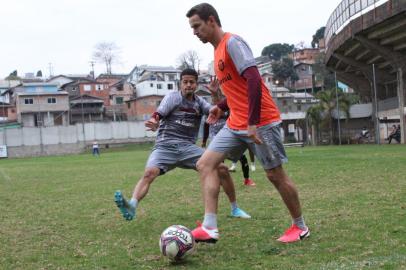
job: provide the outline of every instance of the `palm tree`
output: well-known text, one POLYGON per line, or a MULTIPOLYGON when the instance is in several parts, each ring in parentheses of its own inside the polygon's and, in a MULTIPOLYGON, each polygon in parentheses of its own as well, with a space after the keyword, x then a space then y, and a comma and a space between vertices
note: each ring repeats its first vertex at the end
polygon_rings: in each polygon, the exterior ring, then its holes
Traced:
POLYGON ((316 105, 309 108, 306 113, 306 119, 311 127, 312 133, 312 144, 317 144, 315 143, 319 141, 320 135, 320 124, 322 120, 322 108, 320 105, 316 105))
MULTIPOLYGON (((335 89, 329 89, 318 92, 316 96, 320 102, 318 105, 309 108, 308 113, 309 117, 313 118, 314 122, 319 123, 323 121, 328 127, 330 135, 330 145, 333 140, 333 111, 337 109, 337 103, 335 89), (320 119, 316 118, 320 116, 320 119)), ((344 113, 345 118, 348 119, 350 116, 349 109, 350 111, 351 102, 349 97, 347 93, 345 93, 340 89, 338 92, 338 105, 340 113, 344 113)))

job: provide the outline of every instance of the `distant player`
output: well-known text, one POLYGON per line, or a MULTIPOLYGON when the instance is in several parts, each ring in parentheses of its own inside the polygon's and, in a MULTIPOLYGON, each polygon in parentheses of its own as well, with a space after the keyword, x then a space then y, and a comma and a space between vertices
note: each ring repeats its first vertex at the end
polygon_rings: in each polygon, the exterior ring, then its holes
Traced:
MULTIPOLYGON (((214 137, 224 126, 228 117, 228 113, 226 113, 218 119, 217 122, 210 125, 207 123, 204 124, 204 130, 202 143, 202 147, 206 147, 207 142, 208 138, 213 139, 214 137)), ((230 169, 228 171, 235 171, 235 164, 239 160, 241 164, 244 180, 243 184, 246 186, 256 186, 255 182, 250 178, 249 173, 249 168, 248 161, 244 153, 239 159, 232 159, 232 163, 234 166, 234 170, 230 169)), ((213 79, 207 88, 211 92, 212 98, 212 102, 215 106, 223 97, 221 93, 217 79, 213 79)), ((250 154, 251 157, 251 151, 250 154)))
MULTIPOLYGON (((146 123, 146 127, 153 131, 158 130, 156 142, 146 164, 144 174, 135 187, 132 197, 128 202, 124 197, 121 191, 116 191, 115 196, 115 201, 123 216, 127 220, 133 220, 136 216, 136 210, 139 203, 147 194, 150 186, 157 177, 177 167, 188 169, 196 169, 196 163, 205 150, 195 144, 197 139, 202 116, 209 113, 211 105, 202 98, 194 94, 197 88, 198 73, 192 69, 186 69, 181 72, 180 89, 182 90, 168 93, 163 99, 156 111, 146 123)), ((234 217, 245 218, 251 218, 248 214, 237 206, 234 185, 227 167, 223 163, 216 167, 216 172, 219 176, 224 190, 228 197, 231 204, 231 215, 234 217)))
POLYGON ((214 48, 214 69, 222 91, 226 98, 211 110, 207 123, 214 123, 224 111, 230 110, 230 115, 225 126, 215 137, 197 164, 198 169, 203 187, 203 195, 205 199, 205 214, 203 224, 192 232, 197 241, 215 242, 219 237, 217 225, 217 209, 219 190, 219 178, 216 170, 219 164, 229 155, 238 157, 249 147, 253 151, 265 170, 267 177, 273 184, 280 194, 292 218, 292 224, 278 240, 287 243, 301 240, 309 236, 310 232, 303 218, 297 190, 293 182, 284 171, 282 164, 287 160, 280 133, 280 113, 259 73, 251 50, 248 45, 241 37, 223 31, 217 11, 210 4, 202 3, 191 8, 186 14, 194 34, 204 43, 211 43, 214 48))

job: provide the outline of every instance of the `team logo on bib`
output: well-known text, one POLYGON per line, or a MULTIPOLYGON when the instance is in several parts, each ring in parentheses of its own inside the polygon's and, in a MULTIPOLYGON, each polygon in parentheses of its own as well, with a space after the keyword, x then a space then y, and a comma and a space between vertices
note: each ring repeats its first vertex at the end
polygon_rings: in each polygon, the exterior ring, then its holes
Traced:
POLYGON ((224 69, 224 64, 223 60, 219 60, 218 65, 218 69, 221 71, 225 70, 224 69))

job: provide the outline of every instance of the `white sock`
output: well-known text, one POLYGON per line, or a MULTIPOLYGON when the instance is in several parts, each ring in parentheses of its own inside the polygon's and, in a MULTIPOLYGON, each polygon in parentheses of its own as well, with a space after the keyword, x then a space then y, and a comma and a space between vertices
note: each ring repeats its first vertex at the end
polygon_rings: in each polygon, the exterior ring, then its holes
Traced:
POLYGON ((135 208, 137 208, 138 202, 138 200, 134 198, 131 198, 130 202, 129 200, 129 205, 135 208))
POLYGON ((202 223, 202 225, 206 228, 210 228, 212 229, 217 228, 217 215, 213 213, 208 213, 204 215, 203 225, 202 223))

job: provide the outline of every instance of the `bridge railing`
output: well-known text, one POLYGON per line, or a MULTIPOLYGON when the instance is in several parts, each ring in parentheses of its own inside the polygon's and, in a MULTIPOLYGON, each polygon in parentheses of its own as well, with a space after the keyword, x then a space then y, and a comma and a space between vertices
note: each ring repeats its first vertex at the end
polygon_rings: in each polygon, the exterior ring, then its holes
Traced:
POLYGON ((333 12, 329 18, 326 25, 325 34, 325 43, 327 48, 329 46, 329 42, 331 38, 334 34, 338 32, 344 27, 352 20, 366 12, 390 0, 342 0, 335 10, 333 12))

